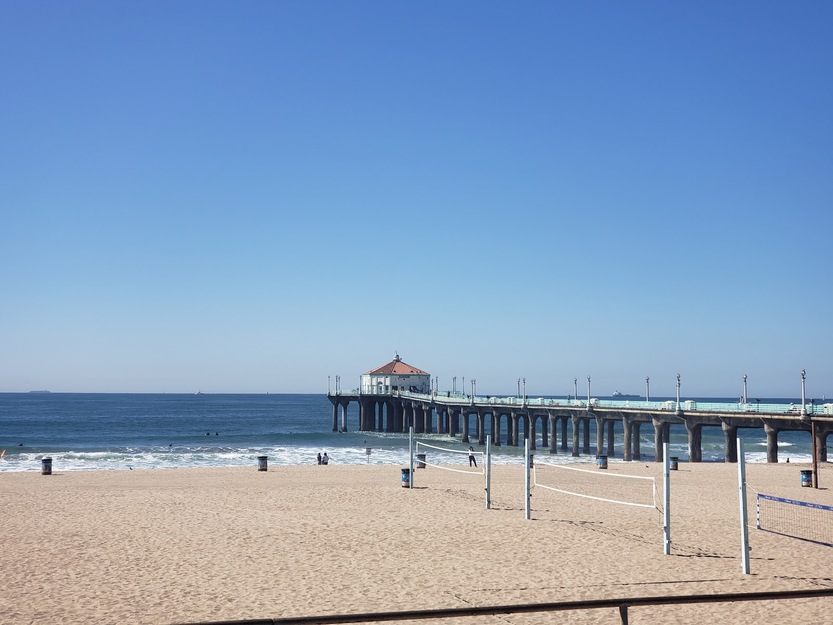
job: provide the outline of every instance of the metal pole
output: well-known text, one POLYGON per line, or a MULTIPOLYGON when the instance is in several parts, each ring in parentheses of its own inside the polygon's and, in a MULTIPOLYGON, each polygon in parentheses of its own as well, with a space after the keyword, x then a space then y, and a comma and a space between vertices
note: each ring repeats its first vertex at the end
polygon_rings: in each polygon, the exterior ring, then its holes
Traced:
POLYGON ((649 377, 646 377, 646 402, 651 400, 650 399, 650 398, 649 377))
POLYGON ((414 427, 410 425, 409 430, 409 464, 410 468, 409 479, 409 488, 413 490, 414 484, 414 427))
POLYGON ((573 399, 576 400, 577 400, 577 378, 574 378, 574 394, 573 399))
POLYGON ((676 403, 677 405, 676 408, 678 412, 680 409, 680 389, 681 383, 680 381, 681 377, 679 373, 677 374, 676 393, 676 403))
POLYGON ((524 464, 525 468, 524 473, 525 510, 525 520, 531 520, 531 498, 530 475, 530 458, 529 439, 526 437, 524 448, 524 464))
POLYGON ((813 487, 818 490, 818 457, 817 453, 816 430, 816 424, 813 419, 811 423, 812 451, 813 461, 813 487))
POLYGON ((588 411, 590 409, 591 391, 591 377, 587 376, 588 388, 587 403, 587 407, 588 411))
POLYGON ((741 562, 743 574, 750 574, 750 566, 748 536, 748 520, 746 500, 745 458, 744 447, 744 440, 738 436, 737 443, 738 467, 739 497, 741 532, 741 562))
POLYGON ((743 390, 742 403, 745 404, 747 403, 747 376, 745 373, 743 376, 743 390))
POLYGON ((663 472, 663 521, 664 543, 664 555, 670 555, 671 551, 670 522, 670 469, 669 446, 669 442, 663 442, 664 463, 663 472))
POLYGON ((485 485, 486 497, 486 509, 490 509, 491 507, 490 489, 491 467, 491 435, 487 435, 486 440, 485 476, 486 486, 485 485))
POLYGON ((806 416, 805 393, 805 377, 806 373, 804 369, 801 372, 802 383, 801 381, 801 414, 806 416))

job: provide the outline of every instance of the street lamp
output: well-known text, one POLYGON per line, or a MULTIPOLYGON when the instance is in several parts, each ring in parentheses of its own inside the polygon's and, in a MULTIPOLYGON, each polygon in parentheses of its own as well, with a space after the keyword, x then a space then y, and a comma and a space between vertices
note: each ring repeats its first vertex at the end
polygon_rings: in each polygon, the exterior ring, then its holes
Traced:
POLYGON ((523 381, 523 402, 526 403, 526 392, 525 388, 526 380, 524 376, 523 381))
POLYGON ((328 375, 328 395, 332 394, 331 393, 331 376, 328 375))
POLYGON ((743 376, 743 386, 742 403, 745 404, 747 403, 747 376, 745 373, 743 376))
POLYGON ((677 377, 676 389, 676 396, 677 410, 681 409, 680 408, 680 391, 681 381, 680 383, 681 377, 679 373, 678 373, 676 377, 677 377))
POLYGON ((473 402, 476 395, 476 381, 475 379, 471 379, 472 393, 472 400, 473 402))
POLYGON ((577 400, 577 378, 574 378, 574 400, 577 400))
POLYGON ((453 376, 452 381, 452 393, 455 394, 456 394, 456 381, 457 377, 455 376, 453 376))
POLYGON ((520 398, 521 396, 521 390, 520 388, 521 380, 522 379, 518 378, 517 383, 517 397, 520 398))
POLYGON ((649 382, 649 377, 646 377, 646 402, 649 401, 650 401, 649 382))
POLYGON ((588 374, 587 378, 588 386, 587 405, 588 409, 590 408, 591 392, 591 378, 588 374))
POLYGON ((801 385, 801 404, 802 402, 801 413, 802 415, 806 415, 805 394, 805 383, 806 371, 802 368, 801 375, 802 380, 801 385))

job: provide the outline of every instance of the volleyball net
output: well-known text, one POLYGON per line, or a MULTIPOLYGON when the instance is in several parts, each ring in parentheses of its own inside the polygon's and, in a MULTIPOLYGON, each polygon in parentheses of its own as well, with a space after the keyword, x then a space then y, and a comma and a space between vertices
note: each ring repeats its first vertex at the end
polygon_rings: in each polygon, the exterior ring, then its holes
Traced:
POLYGON ((480 451, 472 450, 463 450, 438 446, 420 441, 415 441, 415 451, 417 467, 422 468, 431 467, 451 472, 481 475, 485 475, 486 467, 486 454, 480 451), (465 468, 460 468, 460 464, 470 464, 465 468), (460 463, 460 456, 464 456, 464 462, 460 463), (469 460, 470 456, 474 458, 473 462, 469 460))
MULTIPOLYGON (((485 454, 472 448, 465 450, 457 448, 450 448, 415 440, 413 436, 413 428, 411 428, 409 445, 411 456, 411 467, 415 467, 414 460, 416 460, 416 468, 421 469, 432 467, 441 470, 472 475, 483 475, 485 482, 485 504, 487 509, 491 508, 491 489, 490 485, 491 465, 491 437, 487 436, 485 454), (461 468, 459 457, 465 455, 465 460, 470 466, 461 468), (429 461, 429 450, 430 452, 431 461, 429 461)), ((414 488, 414 473, 412 469, 409 474, 410 478, 409 488, 414 488)))
POLYGON ((833 506, 819 504, 756 493, 756 525, 757 529, 827 546, 833 546, 833 506))
POLYGON ((565 495, 587 499, 605 503, 660 510, 658 502, 658 494, 655 477, 645 476, 638 476, 603 470, 592 470, 566 465, 543 462, 536 459, 535 464, 532 468, 532 486, 565 495))

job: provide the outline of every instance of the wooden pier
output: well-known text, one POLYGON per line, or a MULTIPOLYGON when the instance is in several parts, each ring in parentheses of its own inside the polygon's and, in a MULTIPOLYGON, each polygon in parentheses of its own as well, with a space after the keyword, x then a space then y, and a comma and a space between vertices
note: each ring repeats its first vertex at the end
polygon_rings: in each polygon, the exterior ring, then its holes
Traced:
POLYGON ((827 462, 827 438, 833 430, 833 404, 808 405, 701 403, 694 401, 626 401, 499 397, 476 397, 450 393, 418 393, 395 391, 389 394, 327 394, 333 408, 332 421, 333 431, 347 431, 347 410, 350 402, 357 402, 359 409, 358 431, 405 433, 413 425, 415 433, 440 433, 461 437, 461 442, 469 444, 472 420, 477 444, 485 444, 485 436, 490 433, 494 445, 519 445, 527 437, 533 450, 536 446, 539 432, 544 447, 552 454, 569 451, 575 457, 590 453, 590 421, 595 421, 597 455, 617 456, 614 446, 614 426, 621 422, 624 434, 621 456, 626 461, 641 460, 640 440, 641 426, 649 424, 653 427, 655 461, 663 461, 663 443, 669 440, 671 424, 683 425, 688 435, 689 462, 702 462, 702 431, 704 427, 720 427, 724 435, 724 458, 726 462, 737 462, 737 437, 739 428, 763 429, 766 436, 768 462, 778 462, 778 433, 784 431, 804 431, 810 433, 817 462, 827 462))

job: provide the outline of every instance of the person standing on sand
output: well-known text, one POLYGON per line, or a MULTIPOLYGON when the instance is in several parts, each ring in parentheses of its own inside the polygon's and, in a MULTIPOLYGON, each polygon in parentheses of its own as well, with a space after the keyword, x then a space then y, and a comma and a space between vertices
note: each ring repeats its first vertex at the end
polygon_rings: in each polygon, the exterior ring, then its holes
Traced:
POLYGON ((469 450, 469 459, 470 467, 472 466, 477 467, 477 464, 473 447, 470 446, 468 452, 469 450))
POLYGON ((322 464, 324 465, 328 465, 329 458, 327 452, 324 452, 322 459, 322 464))
POLYGON ((322 456, 320 452, 317 455, 317 464, 320 465, 322 464, 322 456))

